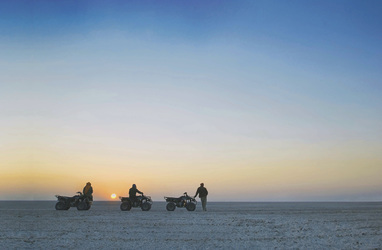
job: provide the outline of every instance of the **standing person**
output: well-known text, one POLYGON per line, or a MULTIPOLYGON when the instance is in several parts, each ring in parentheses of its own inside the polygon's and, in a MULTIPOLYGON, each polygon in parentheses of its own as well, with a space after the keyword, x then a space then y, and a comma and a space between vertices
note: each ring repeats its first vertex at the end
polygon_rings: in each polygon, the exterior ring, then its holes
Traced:
POLYGON ((88 198, 90 204, 92 203, 93 199, 93 189, 90 182, 87 182, 85 187, 83 189, 83 193, 86 198, 88 198))
POLYGON ((136 193, 143 194, 143 192, 139 191, 134 183, 132 186, 133 187, 129 189, 129 195, 130 199, 134 202, 136 201, 136 193))
POLYGON ((199 193, 199 198, 200 198, 202 203, 203 211, 207 211, 206 207, 208 191, 207 190, 204 186, 204 183, 201 183, 199 188, 198 188, 194 197, 195 198, 199 193))

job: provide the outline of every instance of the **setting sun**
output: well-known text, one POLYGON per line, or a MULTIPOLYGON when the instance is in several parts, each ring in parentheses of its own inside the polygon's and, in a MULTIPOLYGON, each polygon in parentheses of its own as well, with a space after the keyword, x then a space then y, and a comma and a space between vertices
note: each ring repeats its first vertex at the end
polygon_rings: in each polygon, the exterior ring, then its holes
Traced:
POLYGON ((111 194, 111 198, 114 199, 116 198, 116 194, 112 193, 114 194, 111 194))

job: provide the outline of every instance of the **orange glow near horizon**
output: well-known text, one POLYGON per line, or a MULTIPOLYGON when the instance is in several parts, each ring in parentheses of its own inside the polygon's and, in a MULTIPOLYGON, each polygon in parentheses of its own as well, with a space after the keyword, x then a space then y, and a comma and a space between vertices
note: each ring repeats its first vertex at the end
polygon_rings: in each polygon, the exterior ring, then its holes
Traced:
POLYGON ((92 183, 94 200, 117 200, 119 196, 127 196, 132 184, 136 184, 138 189, 157 201, 163 201, 163 196, 180 196, 185 192, 193 195, 200 183, 204 182, 210 194, 210 200, 224 201, 231 200, 246 200, 250 201, 269 200, 312 200, 327 196, 329 200, 342 194, 346 197, 366 193, 376 193, 380 188, 381 162, 374 147, 367 148, 367 153, 342 145, 340 152, 334 148, 321 148, 316 146, 311 148, 295 146, 289 149, 288 154, 272 154, 272 149, 261 152, 249 148, 241 155, 230 154, 224 155, 212 155, 205 156, 185 150, 182 155, 179 151, 177 156, 171 157, 171 152, 163 152, 167 157, 154 152, 148 157, 133 156, 126 158, 123 152, 108 152, 109 148, 105 147, 104 154, 94 153, 94 157, 88 157, 89 152, 85 150, 82 156, 78 150, 76 157, 66 157, 66 151, 40 151, 38 155, 39 161, 29 161, 28 157, 22 161, 20 157, 2 156, 7 165, 2 171, 0 178, 0 200, 53 200, 56 194, 68 196, 72 196, 78 191, 82 191, 88 180, 92 183), (115 193, 115 198, 110 195, 115 193))

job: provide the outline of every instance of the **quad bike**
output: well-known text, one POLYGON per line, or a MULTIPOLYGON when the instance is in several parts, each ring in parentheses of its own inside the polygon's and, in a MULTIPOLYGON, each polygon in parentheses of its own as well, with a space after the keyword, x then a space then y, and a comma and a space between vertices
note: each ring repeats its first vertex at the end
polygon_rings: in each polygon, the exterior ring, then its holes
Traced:
POLYGON ((71 197, 56 195, 55 196, 58 200, 58 201, 55 206, 56 211, 57 210, 67 210, 71 207, 77 207, 77 210, 89 210, 91 206, 92 202, 92 201, 88 200, 90 199, 84 195, 80 192, 77 192, 77 195, 71 197))
POLYGON ((185 208, 189 211, 194 211, 196 208, 197 201, 192 197, 187 194, 187 192, 186 191, 183 195, 183 196, 177 198, 173 197, 164 197, 167 203, 168 202, 166 206, 167 211, 174 211, 176 207, 187 207, 185 208))
POLYGON ((141 196, 136 196, 136 200, 135 198, 134 200, 129 197, 119 197, 122 203, 121 202, 120 209, 123 211, 130 211, 132 207, 140 207, 142 211, 149 211, 151 208, 153 202, 152 201, 150 196, 146 196, 142 194, 141 196))

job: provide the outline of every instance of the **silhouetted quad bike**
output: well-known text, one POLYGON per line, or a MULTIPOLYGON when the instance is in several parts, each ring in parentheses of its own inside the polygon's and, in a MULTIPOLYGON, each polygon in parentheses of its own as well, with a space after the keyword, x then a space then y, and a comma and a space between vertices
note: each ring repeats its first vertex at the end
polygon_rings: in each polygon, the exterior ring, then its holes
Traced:
POLYGON ((196 208, 197 201, 192 197, 187 194, 187 192, 186 192, 182 195, 184 196, 176 197, 164 197, 167 203, 166 207, 167 211, 174 211, 176 207, 184 207, 189 211, 194 211, 196 208))
POLYGON ((146 196, 142 194, 141 196, 136 196, 136 199, 133 200, 128 197, 118 197, 120 198, 122 203, 121 202, 120 209, 123 211, 130 211, 132 207, 140 207, 142 211, 149 211, 151 208, 153 202, 152 201, 150 196, 146 196))
POLYGON ((76 193, 79 194, 71 197, 66 196, 56 195, 56 197, 58 201, 55 206, 56 211, 57 210, 67 210, 71 207, 76 207, 78 211, 79 210, 89 210, 91 206, 92 202, 84 195, 80 192, 76 193))

